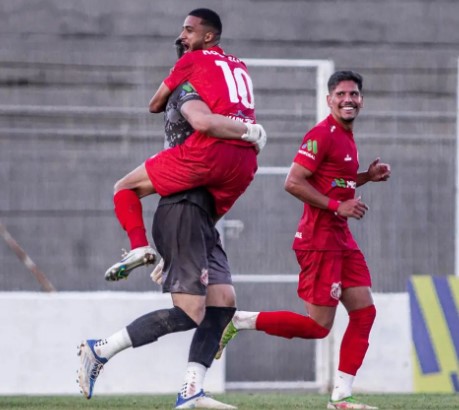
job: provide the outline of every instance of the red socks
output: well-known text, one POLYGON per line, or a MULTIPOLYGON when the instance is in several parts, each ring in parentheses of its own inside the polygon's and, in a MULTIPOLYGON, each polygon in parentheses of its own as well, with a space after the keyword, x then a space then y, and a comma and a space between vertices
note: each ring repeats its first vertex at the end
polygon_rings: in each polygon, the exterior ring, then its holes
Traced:
POLYGON ((290 339, 295 337, 307 339, 320 339, 325 337, 329 334, 329 330, 319 325, 310 317, 287 311, 276 311, 274 312, 260 312, 256 321, 256 329, 268 333, 268 334, 282 337, 290 339))
MULTIPOLYGON (((372 305, 365 308, 356 310, 349 313, 349 323, 342 340, 340 352, 340 357, 339 370, 345 373, 355 376, 362 363, 369 345, 368 341, 370 333, 376 314, 375 306, 372 305)), ((290 339, 295 337, 307 339, 318 339, 326 337, 329 333, 329 330, 319 325, 310 317, 287 311, 277 311, 273 312, 260 312, 256 321, 256 329, 272 335, 278 336, 290 339)))
POLYGON ((349 323, 342 340, 340 351, 339 370, 345 373, 355 376, 362 363, 369 345, 368 341, 370 333, 376 314, 376 310, 374 304, 365 308, 349 312, 349 323))
POLYGON ((117 192, 114 196, 115 215, 116 215, 123 229, 126 231, 130 241, 131 249, 134 249, 139 247, 148 245, 148 241, 146 236, 146 232, 143 219, 142 209, 142 205, 140 200, 134 191, 125 189, 117 192))

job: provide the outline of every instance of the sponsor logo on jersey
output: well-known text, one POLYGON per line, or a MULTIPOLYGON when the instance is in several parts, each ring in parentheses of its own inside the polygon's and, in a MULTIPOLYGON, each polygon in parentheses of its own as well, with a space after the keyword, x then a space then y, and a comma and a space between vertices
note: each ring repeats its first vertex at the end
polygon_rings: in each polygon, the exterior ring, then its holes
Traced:
POLYGON ((316 140, 307 140, 306 142, 302 144, 300 148, 299 153, 308 157, 314 160, 315 160, 315 155, 317 154, 318 150, 318 145, 316 140))
POLYGON ((335 131, 336 127, 336 125, 335 127, 334 125, 330 127, 330 132, 333 133, 335 131))
POLYGON ((344 159, 345 163, 346 162, 352 161, 352 158, 348 153, 344 159))
POLYGON ((238 112, 236 113, 232 113, 225 116, 235 121, 246 123, 254 123, 254 120, 248 116, 245 115, 242 111, 243 110, 238 110, 238 112))
POLYGON ((195 89, 193 87, 190 83, 186 82, 187 83, 182 84, 179 96, 180 99, 182 99, 186 97, 188 98, 191 96, 199 96, 195 89))
POLYGON ((330 292, 330 296, 335 299, 338 300, 340 299, 342 292, 341 286, 341 282, 336 282, 338 283, 332 283, 330 292))
POLYGON ((348 180, 346 180, 342 178, 337 178, 332 181, 331 186, 334 187, 349 189, 356 189, 356 181, 348 180))
POLYGON ((302 239, 302 232, 296 232, 295 234, 295 238, 302 239))

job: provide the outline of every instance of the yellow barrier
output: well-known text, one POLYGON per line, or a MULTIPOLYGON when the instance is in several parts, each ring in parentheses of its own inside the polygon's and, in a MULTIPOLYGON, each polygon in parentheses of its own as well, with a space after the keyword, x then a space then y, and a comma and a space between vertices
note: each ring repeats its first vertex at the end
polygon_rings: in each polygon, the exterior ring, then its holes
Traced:
POLYGON ((414 378, 414 383, 413 387, 415 392, 446 393, 459 392, 459 278, 452 276, 447 277, 413 276, 408 283, 408 290, 410 298, 410 307, 412 338, 412 347, 414 378))

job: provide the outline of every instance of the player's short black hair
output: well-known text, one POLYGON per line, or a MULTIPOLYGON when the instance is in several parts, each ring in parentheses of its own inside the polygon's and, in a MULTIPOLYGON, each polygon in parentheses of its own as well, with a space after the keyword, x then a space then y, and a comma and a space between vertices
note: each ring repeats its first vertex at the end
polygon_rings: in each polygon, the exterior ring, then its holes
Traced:
POLYGON ((352 81, 356 83, 360 92, 363 88, 363 80, 362 76, 358 73, 354 71, 348 71, 342 70, 344 71, 337 71, 331 75, 328 81, 328 89, 329 93, 332 93, 339 83, 343 81, 352 81))
POLYGON ((202 24, 206 25, 215 29, 217 35, 220 36, 222 32, 222 25, 221 20, 218 14, 211 9, 203 8, 199 8, 191 11, 188 15, 200 18, 202 19, 202 24))

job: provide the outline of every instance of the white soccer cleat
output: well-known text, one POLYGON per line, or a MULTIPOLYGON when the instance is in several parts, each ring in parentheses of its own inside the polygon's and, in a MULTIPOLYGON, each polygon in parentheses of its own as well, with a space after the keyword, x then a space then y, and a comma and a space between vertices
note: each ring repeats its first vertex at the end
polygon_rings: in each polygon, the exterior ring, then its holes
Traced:
POLYGON ((108 269, 105 273, 105 279, 108 281, 117 281, 121 279, 126 279, 129 275, 132 270, 140 266, 149 264, 153 264, 157 259, 157 253, 150 245, 142 247, 136 248, 128 252, 124 251, 122 258, 123 258, 120 262, 116 263, 108 269))
POLYGON ((202 389, 200 392, 193 396, 189 398, 185 398, 179 393, 177 397, 175 409, 192 409, 196 408, 213 409, 219 409, 236 410, 237 407, 220 402, 206 395, 202 389))
POLYGON ((98 356, 95 352, 94 347, 98 340, 85 340, 80 344, 78 354, 80 357, 80 366, 78 372, 78 377, 77 381, 81 389, 82 394, 89 400, 92 396, 95 383, 104 365, 109 360, 98 356))
POLYGON ((341 399, 342 400, 332 401, 330 400, 327 406, 327 409, 331 410, 332 409, 349 409, 372 410, 378 410, 378 407, 367 405, 363 403, 358 402, 354 397, 350 396, 349 397, 341 399))

